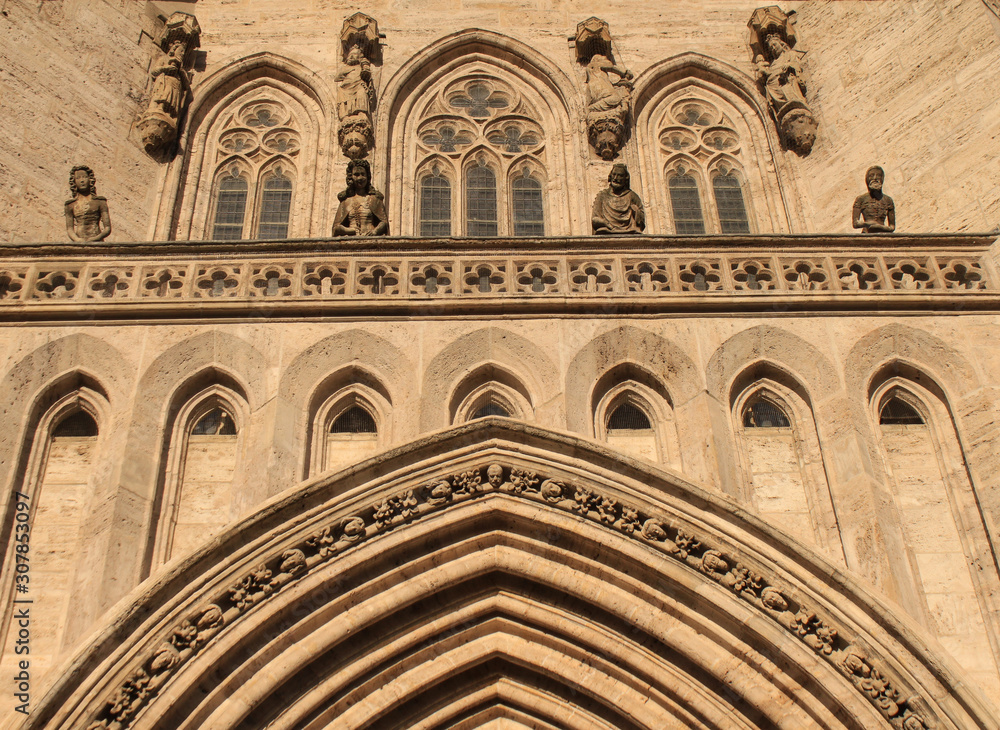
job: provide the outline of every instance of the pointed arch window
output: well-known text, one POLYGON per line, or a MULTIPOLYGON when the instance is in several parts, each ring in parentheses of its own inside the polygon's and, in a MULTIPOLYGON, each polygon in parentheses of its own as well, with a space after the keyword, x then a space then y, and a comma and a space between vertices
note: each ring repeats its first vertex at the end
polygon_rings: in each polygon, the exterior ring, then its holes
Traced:
MULTIPOLYGON (((310 128, 310 115, 298 101, 273 88, 251 92, 218 113, 207 134, 206 148, 197 159, 202 175, 213 175, 212 201, 195 200, 190 232, 197 234, 196 226, 202 228, 204 237, 215 240, 286 239, 298 229, 303 234, 310 229, 308 221, 296 222, 295 216, 308 202, 297 201, 301 190, 296 160, 300 157, 304 142, 302 130, 310 128)), ((192 189, 201 189, 191 177, 192 189)), ((192 162, 191 175, 196 175, 196 165, 192 162)), ((304 198, 309 198, 310 191, 306 188, 304 198)))
POLYGON ((669 178, 669 190, 674 223, 676 233, 682 235, 698 235, 706 233, 701 204, 701 200, 697 179, 682 166, 678 166, 675 174, 669 178))
POLYGON ((495 392, 490 391, 482 395, 472 406, 472 413, 467 420, 474 420, 494 416, 510 418, 511 414, 509 404, 495 392))
MULTIPOLYGON (((669 219, 660 222, 674 233, 685 235, 751 233, 757 228, 756 220, 777 220, 776 210, 764 215, 754 209, 755 198, 759 206, 774 205, 774 194, 767 196, 764 187, 776 188, 778 183, 772 165, 768 166, 767 158, 758 159, 750 142, 765 130, 747 109, 741 109, 729 99, 693 84, 672 93, 639 113, 640 121, 660 143, 648 150, 649 157, 656 160, 663 175, 656 183, 668 203, 669 219)), ((665 218, 654 204, 651 208, 652 219, 665 218)))
POLYGON ((619 405, 612 411, 607 420, 607 428, 609 432, 618 431, 643 431, 652 430, 652 426, 647 415, 632 403, 626 402, 619 405))
POLYGON ((621 452, 655 462, 678 465, 679 448, 671 403, 665 388, 654 376, 630 365, 620 365, 603 375, 596 384, 593 397, 594 419, 594 432, 596 437, 621 452))
POLYGON ((275 174, 265 180, 261 197, 261 209, 258 237, 262 239, 278 239, 287 237, 289 226, 292 198, 292 181, 284 175, 282 169, 278 167, 275 174))
POLYGON ((305 462, 305 476, 338 470, 366 459, 378 452, 387 442, 392 405, 388 391, 375 376, 356 368, 349 368, 330 376, 313 396, 310 412, 309 450, 305 462))
POLYGON ((231 174, 224 177, 219 181, 217 194, 215 218, 212 237, 216 240, 241 240, 243 236, 248 190, 248 184, 245 178, 241 176, 239 168, 234 166, 231 174))
POLYGON ((712 181, 720 227, 722 233, 750 233, 749 220, 745 204, 741 182, 730 168, 721 167, 719 174, 713 177, 712 181))
POLYGON ((751 383, 735 401, 733 415, 738 425, 737 433, 746 500, 764 520, 806 542, 823 547, 840 560, 843 555, 838 534, 828 528, 833 516, 833 504, 822 463, 819 441, 808 402, 798 389, 768 379, 751 383))
POLYGON ((479 369, 468 375, 458 386, 449 398, 449 407, 453 423, 463 423, 487 417, 500 417, 527 420, 533 416, 533 408, 530 394, 518 378, 506 371, 491 365, 479 369))
POLYGON ((962 463, 964 459, 945 397, 928 376, 920 379, 935 389, 930 390, 907 378, 894 377, 873 390, 871 407, 876 420, 889 489, 893 496, 907 547, 900 559, 910 560, 909 574, 913 576, 922 597, 922 610, 927 612, 927 622, 946 649, 961 659, 978 680, 996 682, 997 660, 982 637, 1000 628, 988 605, 981 600, 999 577, 994 569, 986 573, 979 557, 990 553, 989 541, 966 470, 949 468, 948 464, 962 463), (943 617, 962 616, 961 622, 943 617))
POLYGON ((159 517, 153 549, 153 564, 157 565, 191 551, 221 530, 231 519, 241 464, 242 423, 246 421, 245 401, 240 393, 221 385, 213 385, 192 397, 177 410, 172 431, 159 502, 159 517))
POLYGON ((496 175, 487 165, 480 163, 470 167, 466 174, 466 234, 473 237, 494 237, 498 235, 496 175))
POLYGON ((518 236, 545 236, 544 219, 542 185, 536 178, 531 176, 529 167, 525 167, 521 176, 516 176, 512 182, 512 201, 513 235, 518 236))
POLYGON ((453 74, 427 92, 428 99, 421 116, 406 123, 414 126, 416 151, 415 162, 417 198, 414 208, 414 221, 417 233, 422 236, 461 235, 484 238, 500 236, 540 236, 546 232, 546 155, 545 138, 536 105, 525 91, 491 73, 453 74))
POLYGON ((440 169, 436 164, 430 174, 423 175, 420 184, 419 223, 419 235, 425 237, 450 236, 452 232, 452 190, 451 181, 440 174, 440 169))
POLYGON ((355 395, 341 403, 339 412, 331 412, 332 419, 327 430, 323 467, 323 471, 332 471, 362 460, 377 452, 379 440, 378 428, 372 405, 365 399, 355 395))
POLYGON ((880 425, 922 425, 926 422, 920 415, 914 407, 898 396, 894 396, 886 400, 880 411, 879 418, 880 425))
MULTIPOLYGON (((67 613, 72 613, 81 553, 81 534, 85 531, 91 499, 100 486, 94 481, 99 475, 100 423, 106 422, 108 405, 103 392, 96 385, 78 388, 58 399, 37 418, 34 430, 28 437, 27 458, 11 486, 22 497, 8 501, 10 512, 5 516, 2 547, 5 556, 15 554, 9 540, 23 538, 23 526, 14 531, 13 525, 23 525, 29 529, 32 546, 45 546, 31 551, 30 589, 33 594, 44 596, 45 600, 35 602, 30 614, 37 625, 47 628, 32 635, 31 658, 40 667, 50 666, 59 657, 68 636, 67 613)), ((18 623, 11 620, 15 606, 11 592, 23 583, 15 581, 15 560, 2 560, 0 564, 0 626, 7 626, 7 635, 0 635, 3 646, 12 652, 18 623)))

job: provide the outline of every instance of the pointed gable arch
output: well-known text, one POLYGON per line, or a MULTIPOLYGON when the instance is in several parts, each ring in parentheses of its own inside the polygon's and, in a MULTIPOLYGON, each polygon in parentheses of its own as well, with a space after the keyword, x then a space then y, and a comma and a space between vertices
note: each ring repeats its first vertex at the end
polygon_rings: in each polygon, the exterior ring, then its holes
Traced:
POLYGON ((416 727, 459 706, 493 705, 481 693, 520 699, 521 709, 548 719, 580 717, 579 726, 627 728, 701 727, 956 728, 990 726, 989 712, 952 662, 937 655, 920 632, 864 587, 801 545, 748 516, 732 503, 667 472, 573 437, 499 419, 485 419, 425 438, 355 470, 305 483, 282 495, 122 602, 91 643, 65 667, 60 679, 26 723, 26 728, 255 727, 416 727))
POLYGON ((633 99, 636 134, 639 140, 639 162, 651 217, 650 228, 657 233, 674 233, 679 229, 670 213, 668 181, 677 163, 667 161, 681 151, 706 150, 717 158, 695 168, 705 180, 700 190, 700 202, 704 213, 706 233, 736 232, 741 226, 732 221, 733 197, 741 194, 750 233, 786 233, 806 230, 800 216, 794 171, 784 162, 779 141, 768 121, 767 104, 749 75, 724 62, 690 51, 653 64, 636 78, 633 99), (714 183, 721 174, 725 182, 725 202, 715 200, 722 193, 714 183), (703 114, 687 114, 697 106, 704 107, 703 114), (715 153, 728 152, 724 158, 715 153))
MULTIPOLYGON (((373 168, 386 190, 391 219, 398 222, 402 234, 413 234, 420 229, 414 196, 403 193, 412 189, 431 155, 449 154, 456 158, 456 167, 465 166, 465 156, 475 153, 450 140, 487 141, 503 161, 498 174, 500 212, 499 235, 513 231, 510 215, 512 193, 504 186, 513 165, 509 159, 528 148, 546 175, 536 177, 544 186, 546 221, 545 235, 566 235, 576 231, 587 218, 586 201, 578 201, 572 210, 568 184, 577 177, 573 161, 580 157, 578 135, 569 134, 579 126, 578 92, 565 72, 539 52, 522 42, 498 33, 476 29, 450 34, 413 55, 390 79, 380 99, 376 125, 377 140, 373 168), (418 149, 419 140, 445 139, 447 144, 440 144, 418 149)), ((464 220, 458 213, 467 206, 453 199, 452 235, 466 235, 464 220)))

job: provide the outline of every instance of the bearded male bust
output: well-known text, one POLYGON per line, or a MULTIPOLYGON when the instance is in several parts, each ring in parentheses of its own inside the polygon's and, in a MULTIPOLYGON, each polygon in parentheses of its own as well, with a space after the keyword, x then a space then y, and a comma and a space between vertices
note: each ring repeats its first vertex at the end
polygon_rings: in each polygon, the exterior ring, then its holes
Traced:
POLYGON ((645 215, 642 200, 630 187, 630 176, 626 165, 618 163, 612 167, 608 178, 609 186, 599 192, 594 201, 592 215, 593 234, 600 235, 643 233, 645 226, 645 215))

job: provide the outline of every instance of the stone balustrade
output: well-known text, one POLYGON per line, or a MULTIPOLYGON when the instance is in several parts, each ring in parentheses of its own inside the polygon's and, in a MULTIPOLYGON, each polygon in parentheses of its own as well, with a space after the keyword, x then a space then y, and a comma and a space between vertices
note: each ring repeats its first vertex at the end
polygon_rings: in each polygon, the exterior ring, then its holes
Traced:
POLYGON ((410 302, 423 307, 460 298, 485 302, 503 301, 504 310, 519 303, 576 300, 626 306, 631 300, 653 310, 716 300, 734 308, 772 305, 779 298, 801 309, 823 303, 850 306, 850 297, 880 296, 881 306, 933 307, 954 296, 985 295, 993 303, 999 282, 989 254, 990 236, 928 235, 910 236, 655 237, 512 239, 391 239, 282 241, 58 244, 17 244, 0 247, 0 315, 37 309, 43 312, 141 308, 168 303, 198 302, 201 313, 209 303, 228 302, 270 307, 365 302, 366 307, 410 302))

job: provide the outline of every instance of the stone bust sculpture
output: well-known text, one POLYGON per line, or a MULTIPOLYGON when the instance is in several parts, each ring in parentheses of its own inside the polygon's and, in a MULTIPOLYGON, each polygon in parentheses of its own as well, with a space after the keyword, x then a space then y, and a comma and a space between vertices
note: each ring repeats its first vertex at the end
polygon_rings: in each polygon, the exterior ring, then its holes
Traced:
POLYGON ((593 233, 598 235, 640 233, 645 229, 645 217, 643 205, 640 197, 630 189, 630 178, 628 170, 625 164, 614 164, 608 177, 609 187, 599 192, 594 201, 592 215, 593 233))
POLYGON ((866 173, 866 180, 868 192, 857 197, 853 205, 852 222, 854 229, 860 228, 866 233, 890 233, 895 231, 895 210, 892 198, 884 194, 882 190, 884 179, 884 170, 878 166, 872 166, 866 173))
POLYGON ((65 202, 65 217, 67 234, 72 241, 102 241, 110 234, 111 230, 109 211, 106 198, 96 195, 96 183, 93 171, 88 166, 76 166, 71 169, 69 183, 73 198, 65 202))
POLYGON ((347 168, 347 188, 338 194, 338 198, 341 202, 336 213, 333 229, 333 236, 383 236, 389 234, 389 226, 384 204, 384 195, 371 185, 371 172, 369 163, 364 159, 350 161, 347 168))

